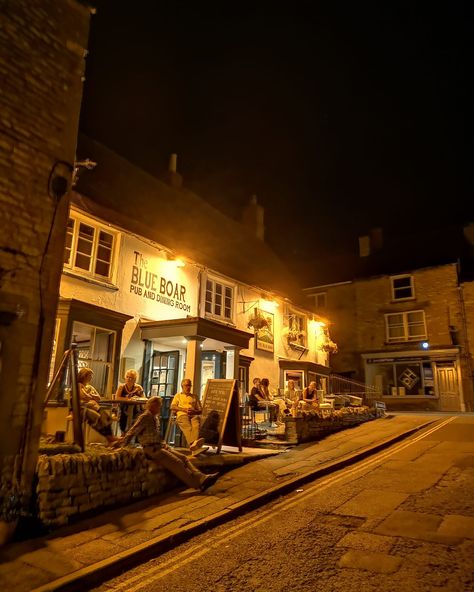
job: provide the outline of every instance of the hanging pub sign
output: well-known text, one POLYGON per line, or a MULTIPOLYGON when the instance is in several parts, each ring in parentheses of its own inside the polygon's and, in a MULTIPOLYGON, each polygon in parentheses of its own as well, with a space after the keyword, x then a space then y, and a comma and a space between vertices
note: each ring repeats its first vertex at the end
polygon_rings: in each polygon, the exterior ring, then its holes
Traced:
POLYGON ((253 328, 255 333, 255 347, 258 349, 269 352, 274 352, 274 314, 255 308, 253 315, 249 318, 248 325, 249 328, 253 328))

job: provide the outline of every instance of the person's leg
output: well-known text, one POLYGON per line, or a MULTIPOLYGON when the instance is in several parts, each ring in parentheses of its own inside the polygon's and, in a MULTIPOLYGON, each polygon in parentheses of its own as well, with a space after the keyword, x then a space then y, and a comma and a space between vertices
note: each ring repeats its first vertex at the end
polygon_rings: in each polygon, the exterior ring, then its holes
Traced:
POLYGON ((150 459, 156 462, 174 475, 189 487, 199 489, 206 476, 198 470, 183 454, 171 450, 167 447, 151 446, 144 447, 145 455, 150 459))
POLYGON ((199 433, 201 422, 201 418, 198 416, 194 416, 190 418, 191 430, 191 438, 190 445, 194 442, 199 439, 199 433))
POLYGON ((188 447, 194 442, 195 438, 193 438, 193 432, 190 417, 184 415, 180 415, 176 417, 176 421, 183 434, 186 441, 188 447))
POLYGON ((122 404, 120 407, 119 426, 122 434, 126 433, 127 421, 128 416, 127 413, 128 411, 126 405, 122 404))

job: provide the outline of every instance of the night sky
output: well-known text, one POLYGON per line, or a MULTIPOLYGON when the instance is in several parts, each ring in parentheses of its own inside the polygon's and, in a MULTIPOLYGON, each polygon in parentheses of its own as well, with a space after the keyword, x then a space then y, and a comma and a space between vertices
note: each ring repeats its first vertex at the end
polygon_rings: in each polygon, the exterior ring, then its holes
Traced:
POLYGON ((474 127, 473 58, 474 11, 472 2, 331 2, 305 1, 201 2, 181 1, 125 2, 118 0, 97 3, 98 10, 92 21, 81 126, 81 130, 158 176, 166 170, 169 153, 178 152, 178 166, 186 185, 235 218, 252 193, 265 207, 267 240, 278 253, 293 256, 313 250, 355 248, 356 237, 377 225, 389 232, 411 233, 449 222, 474 221, 473 200, 474 127))

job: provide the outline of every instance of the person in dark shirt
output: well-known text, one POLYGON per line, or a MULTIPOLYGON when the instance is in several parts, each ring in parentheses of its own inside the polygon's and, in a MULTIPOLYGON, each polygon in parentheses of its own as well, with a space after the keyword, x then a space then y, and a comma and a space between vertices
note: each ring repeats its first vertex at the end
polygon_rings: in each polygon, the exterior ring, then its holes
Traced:
POLYGON ((125 446, 136 436, 144 451, 146 458, 156 463, 169 471, 189 487, 203 491, 213 484, 217 479, 220 473, 214 473, 207 475, 198 470, 186 456, 172 449, 161 439, 158 420, 161 409, 161 397, 153 396, 146 402, 146 409, 116 445, 125 446))

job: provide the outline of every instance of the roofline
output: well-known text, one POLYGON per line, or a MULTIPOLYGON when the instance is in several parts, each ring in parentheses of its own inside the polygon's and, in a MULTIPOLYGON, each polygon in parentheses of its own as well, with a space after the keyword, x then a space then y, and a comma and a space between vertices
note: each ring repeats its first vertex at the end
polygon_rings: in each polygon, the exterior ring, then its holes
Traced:
POLYGON ((316 289, 331 287, 342 285, 352 284, 354 280, 347 280, 349 281, 344 281, 327 284, 321 285, 317 285, 312 287, 304 288, 301 290, 304 292, 316 289))

